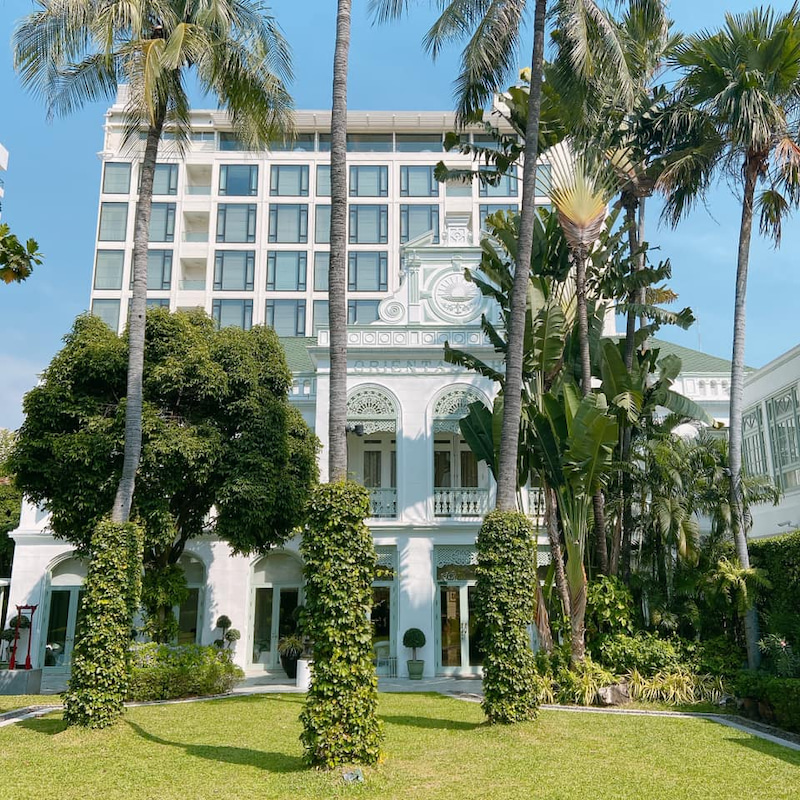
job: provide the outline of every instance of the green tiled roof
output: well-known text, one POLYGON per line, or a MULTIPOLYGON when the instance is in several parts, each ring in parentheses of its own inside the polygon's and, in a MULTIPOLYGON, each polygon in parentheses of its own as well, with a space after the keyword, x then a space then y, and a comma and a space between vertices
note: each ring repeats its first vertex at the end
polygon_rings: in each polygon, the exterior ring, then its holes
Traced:
POLYGON ((315 371, 307 349, 308 347, 316 344, 316 337, 285 337, 287 338, 279 338, 286 355, 288 365, 292 373, 305 373, 315 371))
POLYGON ((682 372, 695 373, 730 373, 731 367, 731 361, 659 339, 651 339, 649 343, 651 347, 660 349, 662 355, 674 354, 682 360, 682 372))

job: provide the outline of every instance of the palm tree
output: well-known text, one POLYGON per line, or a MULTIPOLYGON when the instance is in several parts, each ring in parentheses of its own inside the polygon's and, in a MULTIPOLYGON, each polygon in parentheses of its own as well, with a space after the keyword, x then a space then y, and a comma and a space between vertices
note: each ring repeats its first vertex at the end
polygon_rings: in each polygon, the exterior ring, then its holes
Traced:
MULTIPOLYGON (((508 345, 505 368, 505 391, 497 481, 496 506, 502 510, 513 510, 516 504, 517 462, 523 383, 522 379, 527 291, 534 230, 537 161, 539 156, 539 134, 547 0, 535 0, 528 114, 525 132, 525 157, 522 182, 522 201, 514 279, 508 323, 508 345)), ((460 73, 455 81, 457 116, 461 124, 481 119, 484 107, 502 86, 515 62, 521 39, 526 0, 438 0, 442 13, 426 35, 424 45, 434 58, 449 43, 468 39, 462 54, 460 73)), ((563 30, 563 41, 569 43, 576 70, 582 74, 592 70, 599 49, 602 62, 614 63, 623 77, 627 71, 613 28, 604 12, 594 0, 559 0, 555 5, 558 26, 563 30)), ((369 0, 377 21, 384 21, 399 17, 413 4, 411 0, 369 0)))
POLYGON ((134 218, 133 287, 128 333, 129 355, 123 467, 111 519, 124 523, 129 517, 141 449, 142 431, 142 394, 147 274, 147 252, 154 176, 159 145, 165 129, 175 134, 179 147, 188 143, 191 123, 185 83, 191 71, 201 89, 216 96, 229 113, 234 130, 252 147, 260 147, 291 130, 291 101, 284 84, 291 76, 290 53, 276 23, 259 0, 40 0, 39 9, 21 20, 13 39, 15 66, 25 86, 44 98, 50 116, 68 114, 86 103, 114 96, 120 81, 130 84, 127 103, 128 137, 132 139, 144 128, 146 139, 140 175, 139 199, 134 218))
MULTIPOLYGON (((678 88, 685 103, 710 121, 715 133, 714 149, 698 167, 687 186, 678 167, 662 174, 661 185, 671 192, 665 212, 674 224, 686 212, 698 194, 722 171, 739 180, 742 187, 742 209, 737 259, 730 397, 729 459, 732 527, 740 567, 746 571, 750 566, 742 507, 742 416, 745 338, 745 300, 754 209, 760 207, 760 230, 779 244, 782 219, 800 200, 800 147, 795 139, 800 117, 800 20, 796 3, 788 12, 777 14, 771 9, 760 8, 741 15, 726 14, 724 27, 716 33, 704 32, 688 38, 677 50, 676 63, 685 71, 678 88), (759 182, 765 187, 756 199, 756 191, 759 182)), ((753 608, 744 616, 749 666, 755 669, 759 660, 757 618, 753 608)))
POLYGON ((331 218, 329 284, 330 372, 329 411, 329 482, 346 479, 347 469, 346 417, 347 369, 346 240, 347 210, 347 169, 346 164, 347 142, 347 88, 351 9, 351 0, 338 0, 333 76, 333 87, 331 125, 331 218))

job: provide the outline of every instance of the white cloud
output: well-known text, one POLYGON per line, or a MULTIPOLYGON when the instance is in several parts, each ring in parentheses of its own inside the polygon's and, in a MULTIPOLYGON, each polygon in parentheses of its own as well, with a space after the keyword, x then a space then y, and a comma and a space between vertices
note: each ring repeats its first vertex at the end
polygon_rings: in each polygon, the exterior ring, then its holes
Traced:
POLYGON ((23 395, 36 385, 39 375, 45 368, 46 364, 7 354, 0 354, 0 428, 17 429, 23 422, 22 401, 23 395))

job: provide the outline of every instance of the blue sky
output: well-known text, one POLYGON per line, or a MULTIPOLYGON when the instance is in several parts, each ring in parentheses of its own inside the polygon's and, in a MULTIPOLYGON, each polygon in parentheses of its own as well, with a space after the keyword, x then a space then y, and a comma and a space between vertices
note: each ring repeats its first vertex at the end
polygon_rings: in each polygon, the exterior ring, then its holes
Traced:
MULTIPOLYGON (((9 43, 16 20, 33 6, 28 0, 0 0, 0 142, 11 152, 2 217, 21 238, 36 237, 47 260, 24 285, 0 286, 0 427, 18 427, 22 420, 21 399, 58 349, 75 316, 88 307, 99 186, 103 115, 109 103, 95 104, 70 117, 47 122, 42 102, 22 91, 13 70, 9 43)), ((691 305, 700 322, 687 332, 664 331, 664 338, 723 357, 730 358, 734 275, 740 207, 729 186, 722 185, 675 231, 657 225, 655 203, 649 210, 648 238, 673 265, 672 287, 680 294, 679 306, 691 305)), ((418 45, 433 16, 424 2, 414 17, 394 26, 375 28, 367 21, 366 0, 354 0, 349 93, 351 109, 450 109, 458 49, 454 49, 433 65, 418 45)), ((780 251, 757 239, 753 243, 748 297, 747 364, 760 367, 800 341, 794 323, 800 287, 800 271, 795 267, 800 241, 797 221, 789 222, 780 251)), ((296 77, 292 90, 297 108, 329 108, 335 0, 273 0, 273 10, 293 48, 296 77)), ((671 0, 671 12, 678 29, 687 32, 720 26, 725 11, 742 12, 756 5, 751 1, 671 0)), ((775 8, 788 9, 789 2, 775 3, 775 8)))

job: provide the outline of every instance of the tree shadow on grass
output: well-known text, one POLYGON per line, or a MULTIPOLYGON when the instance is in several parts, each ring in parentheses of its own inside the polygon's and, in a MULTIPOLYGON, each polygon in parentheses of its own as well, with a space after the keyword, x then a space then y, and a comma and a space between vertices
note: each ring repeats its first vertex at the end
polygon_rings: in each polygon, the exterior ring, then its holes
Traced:
POLYGON ((478 723, 467 722, 463 721, 425 716, 397 715, 391 715, 381 714, 380 718, 386 722, 392 724, 415 727, 425 729, 437 729, 457 731, 461 730, 465 731, 474 730, 486 724, 484 722, 478 723))
POLYGON ((752 736, 747 738, 737 738, 731 737, 726 740, 728 741, 772 757, 780 759, 794 766, 800 766, 800 751, 796 751, 769 741, 752 736))
POLYGON ((307 769, 300 757, 287 754, 255 750, 245 748, 226 746, 182 743, 161 738, 147 731, 139 725, 129 720, 125 720, 126 724, 132 728, 136 734, 151 743, 183 749, 188 755, 194 756, 218 762, 240 766, 251 766, 273 773, 288 773, 301 771, 307 769))
POLYGON ((61 733, 67 729, 67 724, 61 717, 57 717, 47 716, 49 717, 27 719, 14 723, 17 727, 26 729, 39 734, 51 736, 61 733))

